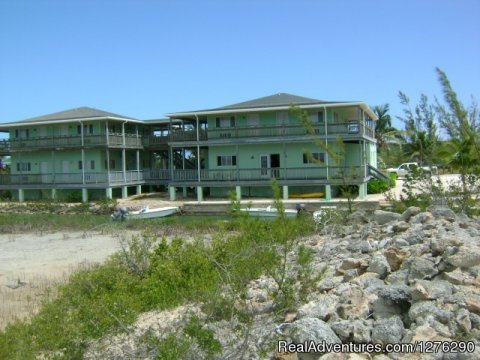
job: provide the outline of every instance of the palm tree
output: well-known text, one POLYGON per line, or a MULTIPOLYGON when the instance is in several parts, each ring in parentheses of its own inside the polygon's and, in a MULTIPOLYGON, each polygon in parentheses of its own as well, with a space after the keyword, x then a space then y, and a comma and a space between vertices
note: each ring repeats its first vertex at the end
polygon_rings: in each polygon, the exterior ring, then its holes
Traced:
POLYGON ((396 129, 392 128, 391 120, 391 116, 388 114, 389 110, 389 105, 387 102, 386 104, 374 106, 373 111, 378 119, 376 123, 375 132, 375 137, 377 141, 377 146, 380 151, 386 144, 388 136, 386 135, 396 129))
POLYGON ((438 135, 434 107, 428 103, 428 97, 424 94, 421 95, 420 102, 413 110, 410 106, 410 101, 406 94, 400 91, 399 96, 401 102, 404 107, 404 117, 398 117, 405 125, 404 135, 406 140, 405 151, 410 158, 417 161, 421 164, 425 162, 432 163, 438 140, 438 135))

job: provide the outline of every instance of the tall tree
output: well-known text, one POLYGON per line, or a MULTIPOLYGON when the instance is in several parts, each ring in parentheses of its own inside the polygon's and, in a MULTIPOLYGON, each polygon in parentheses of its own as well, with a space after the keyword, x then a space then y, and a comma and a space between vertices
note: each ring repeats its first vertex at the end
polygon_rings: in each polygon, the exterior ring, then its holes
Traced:
POLYGON ((387 102, 386 104, 374 106, 373 111, 378 119, 376 122, 375 133, 375 137, 377 141, 377 146, 379 150, 385 147, 387 142, 388 134, 389 133, 395 130, 392 126, 390 113, 388 115, 389 109, 389 105, 387 102))
POLYGON ((432 163, 439 137, 438 136, 435 107, 428 102, 428 97, 424 94, 421 95, 419 104, 412 109, 410 105, 410 100, 406 94, 400 91, 399 94, 400 101, 404 107, 403 111, 405 115, 397 117, 405 124, 405 130, 404 134, 406 142, 405 151, 411 159, 416 160, 420 163, 432 163))
POLYGON ((441 69, 435 68, 441 84, 444 97, 447 107, 437 101, 437 112, 439 115, 439 122, 450 138, 446 144, 441 154, 448 164, 461 172, 462 176, 471 173, 480 174, 480 167, 479 163, 480 155, 480 115, 477 103, 473 100, 471 106, 467 109, 458 99, 457 95, 453 89, 447 76, 441 69))

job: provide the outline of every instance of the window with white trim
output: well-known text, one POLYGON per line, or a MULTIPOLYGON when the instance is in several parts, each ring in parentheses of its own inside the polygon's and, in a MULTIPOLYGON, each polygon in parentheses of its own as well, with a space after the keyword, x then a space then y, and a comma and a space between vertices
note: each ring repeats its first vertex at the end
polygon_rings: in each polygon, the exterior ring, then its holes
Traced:
POLYGON ((226 128, 235 127, 235 117, 233 116, 224 116, 220 117, 216 117, 216 127, 219 128, 226 128))
POLYGON ((323 163, 325 162, 325 153, 321 153, 317 152, 313 153, 305 153, 307 152, 303 153, 303 163, 305 164, 320 163, 318 162, 323 163))
POLYGON ((17 164, 17 171, 20 172, 31 171, 31 163, 29 162, 20 162, 18 163, 17 164))
POLYGON ((309 112, 308 117, 310 121, 310 122, 315 123, 323 123, 324 121, 324 113, 323 111, 319 111, 317 112, 310 113, 309 112))
MULTIPOLYGON (((83 127, 83 131, 84 135, 89 134, 93 134, 93 124, 88 124, 90 125, 84 124, 83 127)), ((80 135, 81 135, 82 131, 81 129, 81 125, 77 125, 77 134, 80 135)))
POLYGON ((229 155, 226 155, 222 156, 217 156, 217 166, 236 166, 237 162, 236 161, 236 156, 229 155))

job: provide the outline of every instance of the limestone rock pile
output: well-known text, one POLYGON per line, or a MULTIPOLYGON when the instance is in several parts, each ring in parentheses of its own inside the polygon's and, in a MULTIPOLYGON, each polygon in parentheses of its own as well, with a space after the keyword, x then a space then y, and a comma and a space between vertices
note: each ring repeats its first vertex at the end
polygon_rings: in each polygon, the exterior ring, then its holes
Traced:
POLYGON ((480 224, 478 220, 459 215, 446 208, 433 208, 426 212, 412 206, 401 215, 378 210, 370 216, 360 213, 351 214, 349 225, 340 227, 331 232, 302 239, 302 243, 314 251, 314 268, 328 267, 326 274, 309 294, 306 303, 279 315, 272 303, 273 280, 264 277, 253 282, 247 292, 254 318, 247 329, 236 320, 205 321, 205 326, 213 330, 224 350, 217 358, 278 359, 404 359, 480 359, 480 224), (413 343, 417 341, 471 341, 476 347, 475 353, 450 353, 440 351, 432 353, 344 354, 301 353, 293 354, 276 353, 279 339, 291 343, 303 343, 307 341, 334 343, 372 343, 384 345, 390 343, 413 343))

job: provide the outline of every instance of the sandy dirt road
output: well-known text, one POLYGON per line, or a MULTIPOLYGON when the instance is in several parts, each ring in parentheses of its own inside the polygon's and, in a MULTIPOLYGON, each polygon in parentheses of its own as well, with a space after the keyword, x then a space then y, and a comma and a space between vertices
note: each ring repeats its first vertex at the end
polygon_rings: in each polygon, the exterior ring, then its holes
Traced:
POLYGON ((55 293, 55 286, 67 280, 69 275, 80 266, 88 266, 89 264, 102 262, 109 256, 121 249, 120 240, 122 236, 130 236, 134 233, 66 232, 44 233, 0 234, 0 330, 8 323, 15 319, 27 317, 38 310, 39 303, 44 299, 53 297, 55 293))

